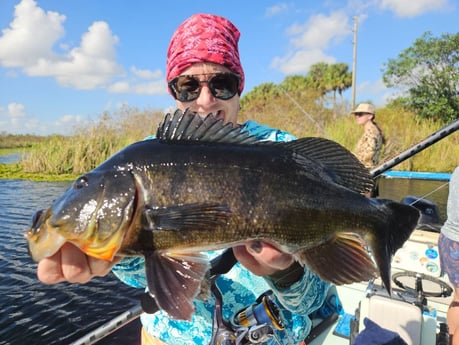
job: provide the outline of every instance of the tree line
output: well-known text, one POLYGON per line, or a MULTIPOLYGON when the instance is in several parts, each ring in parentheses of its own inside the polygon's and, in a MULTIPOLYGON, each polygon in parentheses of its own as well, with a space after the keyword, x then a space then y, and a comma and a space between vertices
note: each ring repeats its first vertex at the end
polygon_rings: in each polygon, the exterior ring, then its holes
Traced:
MULTIPOLYGON (((443 123, 447 123, 459 118, 459 33, 453 34, 443 34, 439 37, 433 37, 431 32, 425 32, 422 36, 414 41, 413 45, 401 52, 397 58, 390 59, 382 68, 382 79, 387 88, 395 88, 395 92, 390 102, 401 106, 405 109, 412 112, 421 119, 429 119, 443 123)), ((241 101, 242 106, 248 108, 256 108, 276 98, 284 96, 289 93, 294 93, 300 98, 307 94, 316 95, 318 106, 327 107, 327 100, 331 105, 331 109, 334 120, 340 114, 348 114, 350 110, 343 99, 343 92, 352 86, 352 73, 346 63, 340 63, 328 64, 324 62, 320 62, 311 66, 307 74, 303 75, 288 75, 280 84, 264 83, 257 86, 244 96, 241 101)))

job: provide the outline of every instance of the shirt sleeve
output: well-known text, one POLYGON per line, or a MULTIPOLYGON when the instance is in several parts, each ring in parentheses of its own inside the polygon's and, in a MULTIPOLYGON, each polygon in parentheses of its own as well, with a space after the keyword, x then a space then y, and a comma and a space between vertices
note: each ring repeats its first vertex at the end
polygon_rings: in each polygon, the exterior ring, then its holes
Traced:
POLYGON ((457 167, 452 174, 450 178, 449 185, 449 192, 447 202, 447 218, 444 224, 441 229, 441 233, 442 233, 447 237, 452 240, 459 242, 459 167, 457 167))

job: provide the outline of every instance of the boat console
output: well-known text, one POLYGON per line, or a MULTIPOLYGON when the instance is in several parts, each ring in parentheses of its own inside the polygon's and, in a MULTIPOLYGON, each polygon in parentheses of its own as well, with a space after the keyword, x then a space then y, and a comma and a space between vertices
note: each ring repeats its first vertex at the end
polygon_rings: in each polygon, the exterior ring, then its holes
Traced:
POLYGON ((358 283, 337 287, 337 293, 343 305, 344 314, 339 316, 338 320, 331 325, 307 345, 316 345, 320 344, 329 345, 351 344, 358 334, 366 329, 364 319, 368 318, 383 328, 398 333, 403 340, 409 345, 433 345, 440 328, 440 324, 446 322, 446 315, 453 290, 446 276, 441 272, 437 245, 439 233, 434 231, 416 229, 408 241, 395 253, 392 264, 392 293, 390 297, 379 279, 366 283, 358 283))

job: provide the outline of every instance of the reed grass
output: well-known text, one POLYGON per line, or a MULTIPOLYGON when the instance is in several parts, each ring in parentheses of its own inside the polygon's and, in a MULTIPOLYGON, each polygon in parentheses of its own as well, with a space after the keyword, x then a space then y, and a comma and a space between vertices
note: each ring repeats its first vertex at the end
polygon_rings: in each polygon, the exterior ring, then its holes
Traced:
MULTIPOLYGON (((112 155, 124 147, 155 133, 158 125, 164 117, 164 112, 149 110, 140 111, 135 108, 126 108, 115 114, 103 113, 100 118, 89 125, 77 129, 71 137, 51 136, 23 152, 22 158, 17 167, 11 169, 15 176, 30 176, 47 174, 52 177, 62 176, 66 179, 91 170, 112 155)), ((280 99, 268 106, 261 104, 245 109, 241 113, 241 121, 251 118, 274 128, 279 128, 289 131, 298 137, 313 136, 321 136, 335 141, 352 151, 364 129, 357 125, 353 116, 346 114, 339 116, 309 100, 294 106, 284 99, 280 99)), ((414 114, 395 106, 377 109, 376 121, 383 131, 386 139, 380 163, 391 159, 424 139, 445 125, 426 120, 419 121, 414 114)), ((455 167, 459 165, 459 136, 453 134, 394 167, 393 170, 402 170, 436 172, 452 172, 455 167)), ((0 172, 0 177, 4 176, 8 168, 3 167, 0 172)))
POLYGON ((31 173, 68 174, 77 175, 89 171, 124 147, 155 133, 158 125, 165 115, 159 111, 140 111, 136 109, 124 109, 116 114, 105 113, 96 121, 85 127, 77 128, 74 135, 69 137, 53 136, 46 141, 40 143, 23 153, 20 165, 24 172, 31 173))
MULTIPOLYGON (((301 104, 302 108, 307 110, 308 117, 303 112, 291 108, 291 104, 278 107, 277 111, 270 110, 267 114, 278 114, 267 117, 259 116, 258 121, 269 125, 275 128, 279 128, 289 131, 298 137, 313 136, 321 136, 336 141, 351 151, 353 151, 358 140, 363 133, 363 128, 357 125, 354 117, 348 113, 333 117, 332 111, 323 109, 317 112, 309 101, 305 104, 301 104), (279 112, 280 108, 284 110, 279 112)), ((380 160, 380 164, 393 158, 425 139, 447 124, 424 119, 420 120, 415 114, 397 105, 391 105, 376 110, 376 121, 381 128, 385 137, 385 142, 380 160)), ((459 135, 454 133, 394 167, 393 170, 401 170, 435 172, 452 172, 459 163, 459 135)), ((246 109, 245 117, 250 118, 249 113, 253 109, 246 109)))

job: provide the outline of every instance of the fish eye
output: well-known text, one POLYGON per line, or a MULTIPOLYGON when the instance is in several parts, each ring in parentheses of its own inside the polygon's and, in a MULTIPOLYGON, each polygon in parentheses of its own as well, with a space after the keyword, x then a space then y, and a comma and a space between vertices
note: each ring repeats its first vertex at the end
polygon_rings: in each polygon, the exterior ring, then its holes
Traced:
POLYGON ((85 176, 81 176, 75 181, 74 185, 74 189, 81 189, 87 186, 88 184, 88 178, 85 176))

